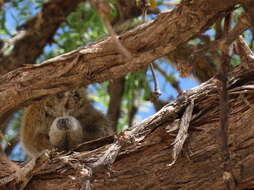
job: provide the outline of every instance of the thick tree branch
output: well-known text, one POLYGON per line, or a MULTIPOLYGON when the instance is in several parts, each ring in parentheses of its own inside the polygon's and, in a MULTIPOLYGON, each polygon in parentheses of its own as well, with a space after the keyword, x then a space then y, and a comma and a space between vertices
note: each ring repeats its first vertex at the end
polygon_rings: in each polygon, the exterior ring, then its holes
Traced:
MULTIPOLYGON (((79 189, 87 178, 92 184, 93 189, 116 189, 118 190, 131 188, 142 189, 157 189, 161 188, 166 189, 205 189, 208 185, 213 189, 223 189, 223 181, 221 177, 221 172, 220 165, 222 161, 220 158, 220 150, 217 149, 214 134, 218 126, 219 116, 219 98, 217 92, 216 80, 214 78, 199 86, 187 91, 183 94, 174 102, 165 106, 157 113, 115 137, 116 141, 114 143, 112 137, 108 137, 91 142, 84 143, 75 151, 93 150, 93 148, 99 148, 93 151, 63 155, 56 155, 43 162, 39 162, 30 173, 33 177, 28 185, 27 189, 34 189, 40 187, 40 189, 53 189, 56 187, 64 187, 70 189, 79 189), (187 156, 179 155, 178 159, 174 165, 170 167, 165 166, 171 162, 170 158, 170 154, 173 149, 171 145, 174 141, 176 133, 179 129, 178 120, 182 119, 184 111, 191 101, 194 103, 194 107, 189 129, 189 136, 184 151, 187 152, 187 156), (107 165, 114 170, 109 170, 110 176, 105 176, 107 165), (111 166, 112 159, 116 161, 111 166)), ((253 188, 254 171, 253 168, 254 159, 253 152, 253 133, 254 129, 252 124, 254 121, 252 116, 254 111, 250 105, 245 103, 244 99, 249 102, 254 102, 253 89, 253 80, 254 68, 245 71, 243 67, 239 66, 232 71, 229 75, 228 89, 229 93, 229 101, 232 108, 229 114, 232 125, 229 126, 229 147, 232 154, 232 161, 229 167, 231 168, 235 178, 238 189, 249 188, 253 188)))
POLYGON ((145 67, 154 60, 174 50, 180 45, 202 32, 212 24, 217 18, 220 13, 232 8, 239 1, 223 0, 225 1, 217 0, 198 0, 189 4, 187 0, 172 11, 160 14, 156 20, 145 24, 131 31, 125 33, 119 38, 125 47, 129 49, 133 57, 129 62, 125 57, 118 53, 111 38, 108 38, 104 40, 76 50, 49 60, 40 65, 34 66, 28 66, 20 68, 1 76, 0 81, 0 104, 1 122, 9 114, 16 109, 32 100, 40 98, 44 96, 68 90, 77 86, 85 85, 97 82, 101 82, 110 79, 118 78, 126 74, 140 69, 145 67))

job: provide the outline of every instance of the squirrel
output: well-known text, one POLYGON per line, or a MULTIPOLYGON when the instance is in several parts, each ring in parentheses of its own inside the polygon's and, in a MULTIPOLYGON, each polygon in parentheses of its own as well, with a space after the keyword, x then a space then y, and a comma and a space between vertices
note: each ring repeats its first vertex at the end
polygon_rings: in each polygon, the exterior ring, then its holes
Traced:
POLYGON ((78 89, 50 96, 40 101, 34 103, 25 108, 21 123, 20 138, 21 144, 23 148, 28 154, 31 157, 37 157, 43 150, 56 148, 59 150, 69 150, 83 142, 110 135, 113 133, 112 127, 110 121, 99 111, 93 107, 87 98, 86 90, 83 88, 78 89))

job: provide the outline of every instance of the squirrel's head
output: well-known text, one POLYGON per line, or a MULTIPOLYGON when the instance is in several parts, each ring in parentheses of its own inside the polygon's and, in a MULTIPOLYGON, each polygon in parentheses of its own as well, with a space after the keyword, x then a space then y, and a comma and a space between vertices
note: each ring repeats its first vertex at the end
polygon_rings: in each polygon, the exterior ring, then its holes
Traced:
POLYGON ((53 117, 58 117, 68 115, 76 117, 79 116, 79 110, 87 104, 88 102, 86 98, 86 94, 84 89, 77 89, 79 90, 74 90, 62 93, 57 94, 53 96, 48 97, 43 103, 47 114, 53 117))

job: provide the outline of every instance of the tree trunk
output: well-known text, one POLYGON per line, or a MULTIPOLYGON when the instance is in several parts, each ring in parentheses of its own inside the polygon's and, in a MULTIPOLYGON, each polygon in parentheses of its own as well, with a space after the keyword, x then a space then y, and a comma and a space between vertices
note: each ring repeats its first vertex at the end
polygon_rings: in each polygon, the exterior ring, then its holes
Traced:
MULTIPOLYGON (((236 189, 249 189, 254 188, 254 174, 253 135, 254 129, 252 116, 254 111, 253 103, 254 99, 253 93, 254 89, 253 82, 254 68, 250 63, 243 63, 230 72, 228 86, 230 110, 229 143, 230 158, 229 163, 230 173, 226 175, 222 168, 221 152, 217 145, 217 132, 219 120, 219 99, 217 85, 219 81, 216 77, 197 87, 182 93, 175 102, 167 105, 154 115, 141 122, 136 124, 131 128, 114 136, 104 138, 82 144, 73 152, 66 153, 48 152, 26 164, 21 164, 23 173, 13 173, 15 166, 8 172, 8 161, 0 156, 0 172, 5 171, 0 180, 0 184, 7 184, 6 189, 68 189, 127 189, 225 189, 224 185, 225 181, 229 181, 236 186, 236 189), (182 138, 178 138, 181 131, 184 131, 182 138), (187 137, 187 141, 182 140, 187 137)), ((178 47, 204 31, 218 18, 242 1, 216 0, 197 0, 195 1, 185 1, 177 8, 171 12, 162 13, 156 20, 123 34, 119 38, 125 47, 131 52, 133 59, 129 61, 115 50, 113 41, 109 38, 47 61, 40 65, 22 67, 0 77, 0 121, 4 120, 6 116, 18 108, 34 100, 79 86, 121 77, 129 72, 135 71, 146 66, 152 61, 173 51, 178 47)), ((245 26, 225 40, 228 45, 249 26, 245 26)))
MULTIPOLYGON (((78 86, 86 85, 111 79, 115 79, 125 75, 129 72, 136 71, 146 67, 154 60, 173 51, 180 45, 193 38, 200 33, 204 32, 215 20, 221 16, 220 13, 230 11, 239 1, 224 0, 222 4, 220 0, 198 0, 192 3, 185 2, 171 12, 167 12, 160 14, 156 20, 138 27, 119 36, 122 43, 130 52, 133 58, 129 60, 117 51, 114 43, 110 37, 98 42, 78 49, 46 61, 39 65, 32 66, 29 65, 12 71, 0 77, 0 122, 3 122, 8 115, 22 106, 29 103, 33 100, 42 98, 46 96, 69 90, 78 86)), ((246 25, 238 35, 249 27, 246 25)))
MULTIPOLYGON (((225 189, 222 174, 222 161, 216 141, 219 117, 218 105, 219 99, 216 84, 218 80, 216 77, 199 86, 187 91, 183 94, 174 102, 163 107, 159 112, 134 126, 126 131, 119 134, 114 137, 108 137, 80 145, 75 152, 67 154, 60 154, 53 152, 49 153, 49 157, 43 155, 36 160, 36 164, 31 169, 28 176, 32 176, 25 189, 38 189, 42 190, 55 189, 78 189, 82 188, 105 189, 124 189, 208 189, 225 189), (183 119, 185 110, 190 104, 190 102, 194 102, 194 107, 188 132, 188 138, 184 145, 182 152, 178 157, 175 164, 169 166, 172 161, 172 153, 177 143, 173 144, 180 126, 179 124, 183 119)), ((253 89, 254 91, 253 81, 254 67, 245 71, 241 65, 231 72, 228 85, 230 108, 229 147, 231 157, 230 162, 230 167, 233 181, 236 185, 236 189, 247 189, 254 188, 254 157, 253 150, 254 140, 253 136, 254 130, 254 119, 252 116, 254 113, 254 109, 252 105, 254 100, 253 89)), ((9 184, 9 187, 13 187, 14 181, 9 184)))

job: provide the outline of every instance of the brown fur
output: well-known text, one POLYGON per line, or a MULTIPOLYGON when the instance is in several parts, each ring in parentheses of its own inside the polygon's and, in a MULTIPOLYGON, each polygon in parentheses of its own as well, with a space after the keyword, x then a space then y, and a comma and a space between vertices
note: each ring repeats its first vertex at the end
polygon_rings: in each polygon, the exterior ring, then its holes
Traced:
MULTIPOLYGON (((75 90, 49 97, 46 99, 35 103, 26 108, 22 119, 21 132, 21 143, 25 151, 31 156, 37 156, 41 152, 46 149, 51 149, 56 146, 53 146, 49 139, 49 131, 54 120, 57 118, 65 115, 72 116, 78 120, 83 130, 83 137, 82 142, 87 141, 112 134, 112 129, 110 123, 104 115, 93 107, 88 100, 84 88, 75 90)), ((67 143, 73 144, 71 141, 67 143)))

